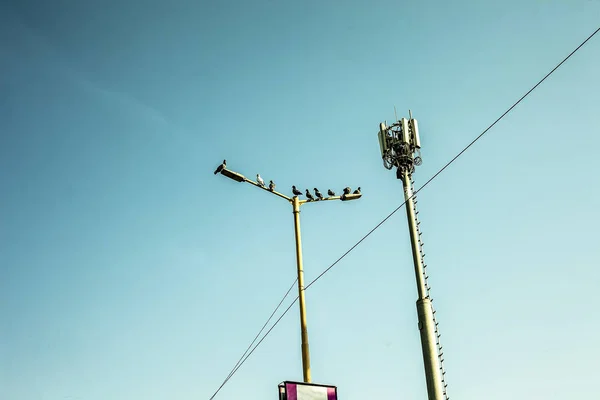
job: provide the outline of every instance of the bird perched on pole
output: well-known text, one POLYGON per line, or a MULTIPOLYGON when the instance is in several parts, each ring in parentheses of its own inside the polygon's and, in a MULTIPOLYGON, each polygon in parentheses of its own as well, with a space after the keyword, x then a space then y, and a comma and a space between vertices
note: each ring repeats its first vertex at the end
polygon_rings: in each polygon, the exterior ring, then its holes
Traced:
POLYGON ((328 189, 328 196, 332 197, 336 195, 335 192, 334 192, 330 189, 328 189))
POLYGON ((361 188, 359 187, 352 193, 355 194, 360 194, 361 192, 361 188))
POLYGON ((314 199, 314 198, 310 192, 309 189, 306 189, 306 193, 305 194, 307 198, 309 201, 313 201, 314 199))
POLYGON ((269 185, 269 189, 270 191, 274 191, 276 185, 275 184, 272 180, 270 180, 269 185))
POLYGON ((215 175, 219 173, 224 169, 226 168, 226 160, 223 160, 223 163, 217 167, 215 171, 214 172, 215 175))
POLYGON ((316 197, 320 200, 324 199, 323 198, 323 196, 317 188, 314 188, 314 192, 316 197))
POLYGON ((343 189, 344 194, 348 195, 349 194, 351 193, 351 188, 349 187, 347 187, 343 189))
POLYGON ((292 192, 294 195, 295 196, 301 196, 302 194, 302 192, 297 189, 296 186, 292 186, 292 192))
POLYGON ((260 175, 261 174, 257 174, 257 180, 258 184, 262 187, 265 187, 265 183, 263 179, 260 175))

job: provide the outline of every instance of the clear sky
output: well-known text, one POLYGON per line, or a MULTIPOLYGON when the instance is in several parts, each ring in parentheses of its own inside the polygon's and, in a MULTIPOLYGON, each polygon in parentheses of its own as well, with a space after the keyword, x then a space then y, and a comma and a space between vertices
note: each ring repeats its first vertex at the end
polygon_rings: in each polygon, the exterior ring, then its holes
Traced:
MULTIPOLYGON (((224 157, 231 168, 252 177, 258 172, 287 193, 292 185, 335 189, 362 186, 362 200, 303 206, 302 221, 306 279, 313 279, 401 202, 401 183, 381 165, 376 133, 379 122, 407 115, 409 107, 420 123, 423 160, 414 177, 421 185, 596 28, 600 20, 600 1, 263 1, 16 1, 0 3, 0 397, 4 400, 209 399, 295 278, 292 208, 281 199, 211 173, 224 157)), ((599 196, 600 36, 592 41, 418 196, 426 256, 446 357, 451 399, 596 399, 600 295, 599 196)), ((306 292, 313 381, 338 385, 342 400, 426 398, 415 304, 416 294, 405 212, 399 212, 306 292)), ((275 400, 279 381, 302 379, 298 311, 295 306, 227 385, 216 399, 275 400)))

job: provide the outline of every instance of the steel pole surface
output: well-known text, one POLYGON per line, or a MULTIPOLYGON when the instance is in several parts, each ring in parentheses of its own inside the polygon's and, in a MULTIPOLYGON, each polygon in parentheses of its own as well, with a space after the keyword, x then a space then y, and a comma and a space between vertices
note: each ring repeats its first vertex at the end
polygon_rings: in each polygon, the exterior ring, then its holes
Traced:
POLYGON ((421 253, 415 215, 415 208, 410 175, 406 167, 402 174, 402 180, 404 188, 405 206, 407 214, 417 287, 418 291, 417 310, 424 365, 428 395, 428 400, 443 400, 443 395, 441 372, 438 362, 435 329, 433 318, 433 311, 431 305, 431 301, 427 296, 421 253))
POLYGON ((304 277, 302 255, 300 223, 300 201, 296 195, 292 200, 294 219, 297 268, 297 274, 300 315, 301 334, 302 346, 302 356, 303 376, 304 382, 309 383, 311 382, 311 378, 310 359, 307 326, 306 310, 304 284, 304 277))

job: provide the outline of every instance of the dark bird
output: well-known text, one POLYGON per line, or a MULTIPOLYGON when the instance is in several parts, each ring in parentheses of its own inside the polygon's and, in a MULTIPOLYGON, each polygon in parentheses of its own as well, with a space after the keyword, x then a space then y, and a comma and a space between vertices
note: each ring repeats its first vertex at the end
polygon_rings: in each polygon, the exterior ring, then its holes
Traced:
POLYGON ((224 169, 226 168, 226 160, 223 160, 223 163, 217 167, 217 168, 214 172, 214 174, 218 174, 219 173, 224 169))
POLYGON ((292 192, 294 195, 295 196, 301 196, 302 194, 302 192, 298 190, 295 186, 292 186, 292 192))
POLYGON ((349 194, 351 193, 351 188, 349 187, 347 187, 343 189, 344 194, 348 195, 349 194))
POLYGON ((314 188, 314 192, 316 197, 320 200, 324 199, 323 198, 323 196, 317 188, 314 188))
POLYGON ((271 179, 269 182, 269 189, 270 191, 274 191, 276 185, 275 184, 271 179))
POLYGON ((308 189, 306 189, 306 193, 305 194, 307 198, 309 201, 313 201, 314 199, 314 198, 308 189))
POLYGON ((334 192, 330 189, 328 189, 328 195, 331 197, 335 196, 335 192, 334 192))
POLYGON ((359 187, 352 193, 355 194, 360 194, 361 192, 361 188, 359 187))

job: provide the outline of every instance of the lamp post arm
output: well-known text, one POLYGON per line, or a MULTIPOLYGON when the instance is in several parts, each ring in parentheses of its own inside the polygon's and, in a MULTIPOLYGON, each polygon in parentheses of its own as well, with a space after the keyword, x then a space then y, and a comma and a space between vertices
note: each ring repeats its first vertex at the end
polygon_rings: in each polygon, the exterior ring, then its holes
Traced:
POLYGON ((323 199, 313 200, 299 200, 299 204, 302 205, 308 203, 319 203, 324 201, 337 200, 348 201, 352 200, 356 200, 362 197, 362 194, 349 194, 347 195, 338 196, 324 197, 323 199))
POLYGON ((256 182, 250 179, 246 178, 245 177, 244 181, 267 192, 271 193, 280 197, 286 200, 291 203, 292 202, 291 198, 281 193, 274 190, 271 190, 267 187, 262 186, 260 185, 256 182))
POLYGON ((322 199, 318 200, 310 200, 302 199, 304 200, 299 200, 299 202, 301 205, 307 203, 316 203, 324 201, 333 200, 339 200, 342 198, 339 196, 334 196, 332 197, 326 197, 322 199))

